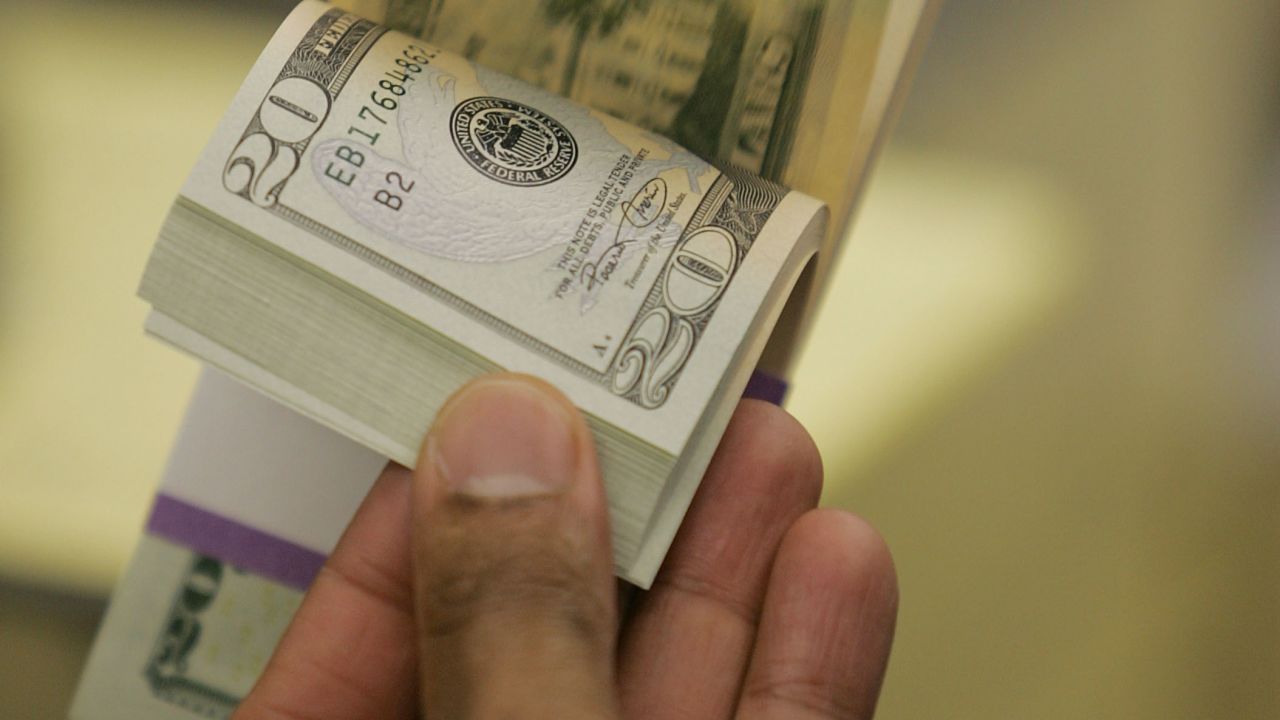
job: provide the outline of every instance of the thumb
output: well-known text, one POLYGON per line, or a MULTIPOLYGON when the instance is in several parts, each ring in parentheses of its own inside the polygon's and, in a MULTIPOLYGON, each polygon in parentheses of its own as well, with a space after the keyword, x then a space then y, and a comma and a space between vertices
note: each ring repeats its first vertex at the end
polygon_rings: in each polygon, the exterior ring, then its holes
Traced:
POLYGON ((613 673, 617 617, 605 499, 590 433, 577 409, 556 389, 531 377, 507 374, 485 377, 466 385, 444 405, 426 439, 415 475, 413 561, 424 716, 443 718, 617 718, 613 673))

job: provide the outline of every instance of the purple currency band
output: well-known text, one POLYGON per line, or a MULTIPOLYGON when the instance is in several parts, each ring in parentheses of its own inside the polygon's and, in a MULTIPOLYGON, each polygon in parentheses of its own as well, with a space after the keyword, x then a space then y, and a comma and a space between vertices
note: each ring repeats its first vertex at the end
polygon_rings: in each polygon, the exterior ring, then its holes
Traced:
POLYGON ((760 370, 756 369, 752 374, 743 393, 743 397, 761 400, 780 406, 783 404, 788 388, 788 383, 783 379, 760 370))
POLYGON ((262 531, 167 495, 157 494, 147 525, 149 533, 218 559, 255 574, 300 590, 307 590, 326 560, 325 554, 262 531))

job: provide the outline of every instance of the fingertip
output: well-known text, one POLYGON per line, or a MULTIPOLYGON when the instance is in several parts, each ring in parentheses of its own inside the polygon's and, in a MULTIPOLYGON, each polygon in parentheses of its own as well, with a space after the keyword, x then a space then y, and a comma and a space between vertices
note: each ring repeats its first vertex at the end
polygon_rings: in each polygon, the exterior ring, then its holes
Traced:
POLYGON ((868 595, 886 615, 896 616, 898 601, 898 584, 896 568, 889 546, 881 533, 864 518, 841 509, 819 508, 810 511, 797 520, 785 536, 774 566, 784 572, 814 578, 825 578, 827 582, 839 586, 834 590, 847 595, 868 595))
POLYGON ((608 511, 592 435, 582 414, 562 392, 542 379, 520 373, 499 373, 478 377, 464 385, 444 404, 424 441, 422 456, 414 472, 415 531, 420 549, 424 542, 439 549, 441 529, 453 535, 475 536, 476 543, 502 543, 538 528, 546 534, 538 548, 561 536, 580 548, 583 557, 591 556, 605 581, 612 577, 608 511))
MULTIPOLYGON (((556 460, 561 454, 573 462, 586 460, 591 440, 590 433, 580 412, 560 390, 540 378, 521 373, 501 372, 473 378, 454 392, 439 409, 430 429, 423 438, 414 472, 418 484, 425 489, 448 491, 448 487, 435 487, 449 467, 441 467, 445 449, 441 445, 456 444, 455 454, 483 460, 489 455, 525 450, 538 452, 514 457, 510 461, 524 465, 541 460, 556 460)), ((547 468, 557 474, 571 475, 583 469, 574 467, 547 468)))
POLYGON ((752 468, 752 472, 735 481, 764 483, 770 493, 786 492, 798 495, 800 503, 811 507, 816 504, 822 490, 824 473, 822 458, 818 448, 808 431, 795 417, 779 406, 755 399, 744 399, 739 404, 722 440, 717 455, 734 460, 736 465, 752 468))

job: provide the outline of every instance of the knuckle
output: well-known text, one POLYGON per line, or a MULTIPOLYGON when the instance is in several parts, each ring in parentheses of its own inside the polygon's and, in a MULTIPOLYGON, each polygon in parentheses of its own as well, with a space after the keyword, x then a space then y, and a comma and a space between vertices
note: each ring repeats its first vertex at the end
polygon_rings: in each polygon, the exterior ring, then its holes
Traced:
POLYGON ((849 718, 870 718, 873 708, 868 706, 866 699, 833 684, 828 680, 797 665, 787 664, 774 667, 765 672, 759 679, 749 680, 743 690, 742 697, 743 704, 776 708, 780 717, 849 718))
POLYGON ((321 576, 326 578, 367 599, 402 612, 410 608, 407 588, 402 575, 387 567, 384 559, 357 552, 351 552, 340 558, 333 558, 321 568, 321 576))
POLYGON ((876 579, 893 586, 896 595, 897 574, 891 551, 885 537, 867 520, 851 512, 834 508, 819 508, 808 512, 797 521, 796 530, 799 534, 817 535, 816 541, 831 546, 844 547, 849 558, 849 571, 855 578, 876 579))
POLYGON ((533 618, 549 623, 578 638, 590 640, 606 634, 610 616, 594 580, 594 574, 574 544, 552 535, 537 537, 526 535, 520 538, 507 537, 478 539, 436 564, 421 588, 423 608, 423 632, 427 637, 439 639, 466 634, 483 624, 533 618))

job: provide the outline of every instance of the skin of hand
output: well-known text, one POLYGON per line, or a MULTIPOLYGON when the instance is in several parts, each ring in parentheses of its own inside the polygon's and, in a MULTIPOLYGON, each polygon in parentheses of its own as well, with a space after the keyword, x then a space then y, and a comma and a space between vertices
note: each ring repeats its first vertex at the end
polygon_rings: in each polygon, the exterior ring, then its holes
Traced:
POLYGON ((738 407, 652 590, 637 593, 621 619, 612 568, 606 502, 590 433, 578 410, 558 391, 535 378, 504 373, 471 381, 445 404, 427 436, 416 471, 392 464, 383 471, 311 588, 258 682, 233 715, 234 720, 443 719, 782 719, 869 718, 873 715, 892 641, 898 598, 893 562, 881 537, 865 522, 845 512, 815 509, 822 483, 821 461, 809 436, 783 409, 746 399, 738 407))

